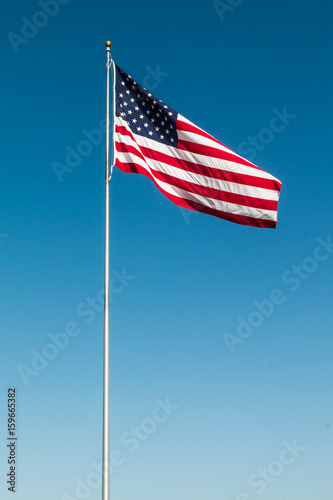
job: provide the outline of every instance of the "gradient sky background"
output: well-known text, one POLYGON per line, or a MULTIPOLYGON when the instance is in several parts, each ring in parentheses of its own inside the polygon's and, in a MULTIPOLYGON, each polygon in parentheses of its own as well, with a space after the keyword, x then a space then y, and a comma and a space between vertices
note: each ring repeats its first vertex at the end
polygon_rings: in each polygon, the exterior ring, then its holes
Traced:
POLYGON ((13 498, 7 490, 7 388, 14 386, 18 394, 17 500, 100 500, 101 490, 93 463, 101 462, 103 313, 85 314, 88 300, 96 298, 103 287, 104 223, 104 137, 60 183, 51 165, 66 162, 66 146, 76 150, 86 130, 96 129, 105 115, 105 41, 110 38, 115 62, 142 84, 158 65, 164 74, 160 81, 149 79, 154 94, 235 151, 247 149, 247 157, 282 181, 277 230, 247 228, 205 215, 182 211, 159 192, 148 178, 115 171, 111 186, 111 271, 133 277, 116 283, 111 305, 111 445, 122 457, 112 474, 112 498, 119 500, 216 500, 332 500, 332 284, 333 256, 321 249, 322 261, 313 257, 318 241, 333 237, 332 216, 332 2, 246 0, 232 3, 222 20, 211 1, 118 2, 70 0, 29 39, 14 49, 8 38, 9 31, 21 36, 25 17, 31 21, 41 8, 36 1, 2 2, 0 24, 2 40, 1 203, 0 247, 1 269, 1 315, 0 498, 13 498), (49 335, 61 332, 70 321, 76 323, 81 332, 43 368, 24 382, 17 367, 32 367, 33 349, 41 353, 51 341, 49 335), (236 336, 239 319, 255 318, 255 301, 265 301, 278 288, 284 301, 231 353, 225 342, 225 332, 236 336), (294 118, 257 150, 249 151, 249 136, 265 137, 275 110, 284 110, 294 118), (277 472, 262 494, 247 481, 261 467, 277 472), (167 398, 179 408, 153 428, 150 418, 159 403, 167 398), (141 423, 148 432, 136 450, 120 438, 141 423), (276 463, 286 444, 295 441, 303 449, 290 465, 276 463), (302 277, 291 282, 293 266, 303 266, 302 277), (89 489, 76 490, 79 481, 94 483, 89 489))

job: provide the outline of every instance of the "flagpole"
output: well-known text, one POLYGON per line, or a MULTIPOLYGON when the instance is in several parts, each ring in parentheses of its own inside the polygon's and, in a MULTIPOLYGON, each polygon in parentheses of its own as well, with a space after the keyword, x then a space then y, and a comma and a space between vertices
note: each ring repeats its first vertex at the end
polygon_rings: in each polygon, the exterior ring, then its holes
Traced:
POLYGON ((104 355, 103 378, 103 454, 102 477, 102 500, 110 500, 110 464, 109 460, 110 454, 110 439, 109 430, 110 426, 109 405, 109 180, 110 182, 109 148, 109 75, 111 63, 111 51, 110 53, 111 42, 107 41, 105 44, 106 48, 107 61, 106 66, 107 70, 106 77, 106 153, 105 168, 106 172, 105 185, 105 266, 104 289, 104 355))

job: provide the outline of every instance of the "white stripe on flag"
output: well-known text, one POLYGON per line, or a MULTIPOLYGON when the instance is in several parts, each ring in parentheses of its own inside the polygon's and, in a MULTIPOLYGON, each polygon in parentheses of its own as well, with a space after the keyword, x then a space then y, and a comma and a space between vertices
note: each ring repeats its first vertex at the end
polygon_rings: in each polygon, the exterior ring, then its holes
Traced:
MULTIPOLYGON (((190 200, 212 209, 233 214, 260 219, 276 221, 276 211, 264 209, 260 209, 249 207, 214 199, 186 191, 157 179, 151 171, 152 167, 148 158, 145 163, 140 157, 135 157, 135 162, 146 170, 155 181, 158 186, 166 192, 180 198, 190 200)), ((117 152, 117 157, 121 163, 133 163, 133 155, 130 153, 123 153, 117 152)))
MULTIPOLYGON (((145 157, 151 168, 160 172, 173 176, 173 177, 205 187, 227 192, 266 200, 278 201, 279 193, 273 190, 226 181, 191 172, 168 164, 157 160, 149 159, 145 157)), ((135 147, 140 153, 140 149, 137 143, 140 136, 134 135, 136 141, 129 136, 125 135, 126 136, 121 135, 121 140, 116 141, 135 147)))
MULTIPOLYGON (((238 173, 246 175, 258 177, 271 180, 275 180, 276 179, 266 172, 260 169, 258 169, 226 160, 189 152, 177 148, 172 146, 166 145, 143 136, 133 133, 129 127, 128 123, 119 117, 116 117, 116 123, 118 126, 125 127, 134 137, 136 141, 139 145, 171 156, 174 158, 190 162, 196 165, 201 165, 209 168, 213 168, 219 170, 225 170, 229 172, 238 173)), ((116 133, 116 139, 119 134, 119 142, 123 142, 124 135, 116 133)))

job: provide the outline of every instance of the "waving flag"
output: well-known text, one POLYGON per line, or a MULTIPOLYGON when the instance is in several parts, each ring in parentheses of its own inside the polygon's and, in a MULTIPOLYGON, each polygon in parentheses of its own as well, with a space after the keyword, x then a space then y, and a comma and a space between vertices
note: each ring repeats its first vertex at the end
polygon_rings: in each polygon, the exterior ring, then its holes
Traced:
POLYGON ((142 87, 118 66, 114 65, 115 90, 114 88, 115 106, 114 141, 115 165, 124 172, 139 173, 151 178, 159 189, 172 201, 179 206, 245 225, 268 228, 275 228, 277 219, 277 207, 281 183, 274 177, 232 151, 142 87))

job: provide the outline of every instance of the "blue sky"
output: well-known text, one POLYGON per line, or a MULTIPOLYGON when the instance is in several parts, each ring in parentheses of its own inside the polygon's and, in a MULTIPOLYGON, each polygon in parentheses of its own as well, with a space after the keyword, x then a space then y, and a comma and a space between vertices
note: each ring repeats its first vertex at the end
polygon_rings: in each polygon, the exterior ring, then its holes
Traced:
POLYGON ((112 498, 120 500, 294 500, 331 499, 332 415, 332 282, 333 260, 331 126, 332 107, 331 26, 333 7, 329 1, 269 2, 254 0, 215 2, 106 2, 50 1, 3 2, 0 29, 2 36, 2 141, 0 249, 1 263, 1 393, 0 424, 1 498, 12 498, 7 488, 7 389, 14 386, 17 394, 17 500, 96 500, 101 498, 99 466, 101 461, 103 320, 101 310, 104 244, 104 132, 94 132, 95 144, 81 145, 105 117, 105 40, 111 39, 114 61, 141 83, 149 82, 158 97, 232 149, 241 153, 282 181, 277 230, 244 227, 201 214, 181 210, 162 195, 148 178, 114 171, 111 186, 111 272, 113 288, 111 307, 111 448, 113 453, 112 498), (282 114, 279 132, 272 131, 272 118, 282 114), (69 168, 60 178, 55 173, 55 162, 69 168))

